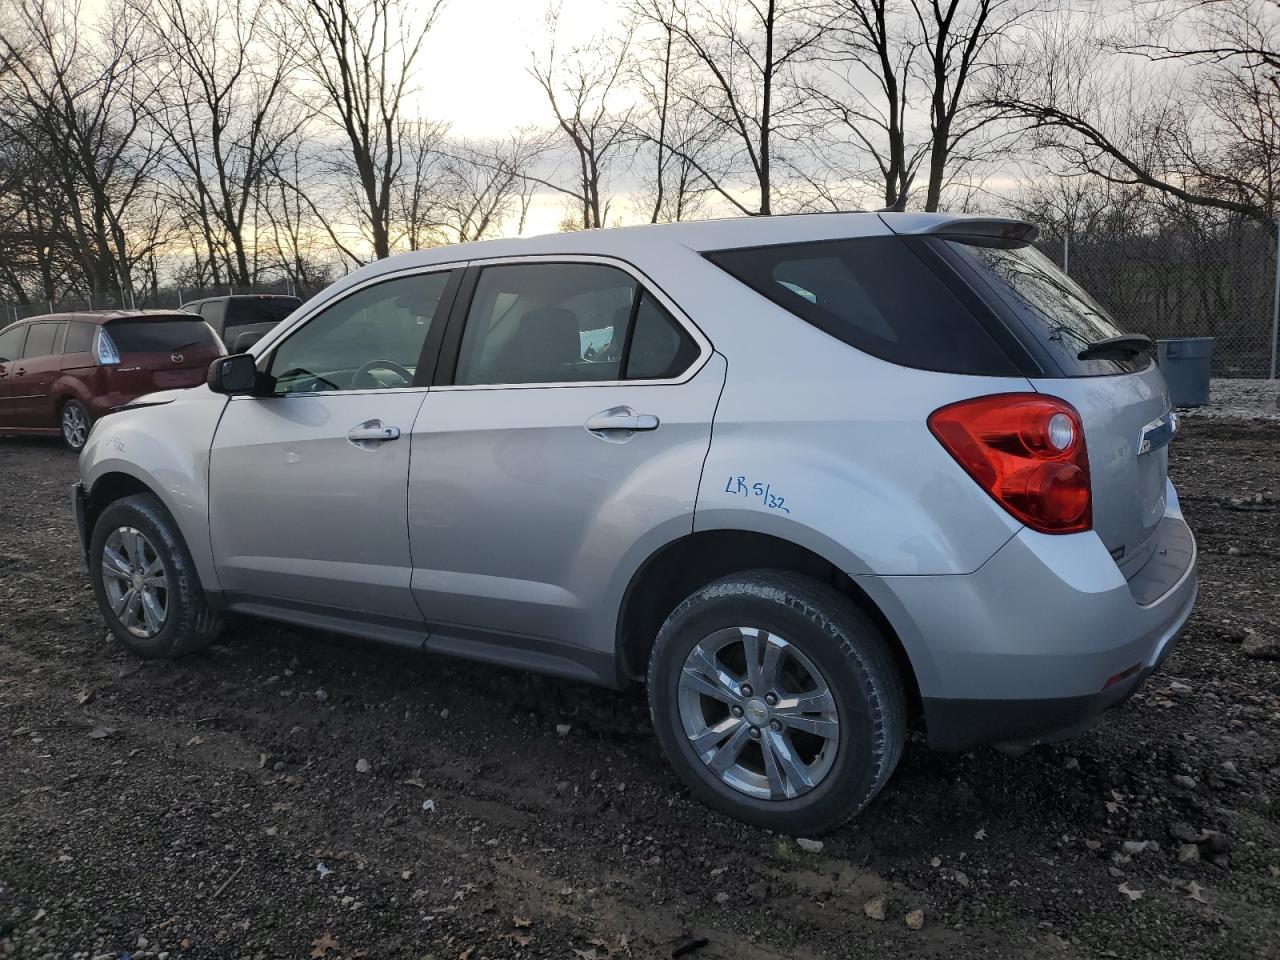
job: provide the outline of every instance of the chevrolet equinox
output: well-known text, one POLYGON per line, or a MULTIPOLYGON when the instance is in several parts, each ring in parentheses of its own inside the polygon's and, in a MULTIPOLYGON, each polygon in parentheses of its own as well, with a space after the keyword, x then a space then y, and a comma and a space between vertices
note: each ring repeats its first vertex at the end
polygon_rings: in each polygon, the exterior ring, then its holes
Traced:
POLYGON ((150 394, 96 422, 81 456, 75 506, 96 597, 113 635, 139 656, 172 658, 211 643, 233 612, 615 687, 644 682, 658 739, 693 796, 744 821, 794 834, 822 833, 863 809, 892 775, 910 721, 920 721, 931 746, 952 751, 988 743, 1015 750, 1084 729, 1134 692, 1171 652, 1196 596, 1196 548, 1166 471, 1176 417, 1146 337, 1122 333, 1100 305, 1033 247, 1034 227, 1017 221, 932 214, 868 213, 755 218, 614 229, 440 247, 376 262, 333 284, 243 353, 213 361, 205 386, 150 394))

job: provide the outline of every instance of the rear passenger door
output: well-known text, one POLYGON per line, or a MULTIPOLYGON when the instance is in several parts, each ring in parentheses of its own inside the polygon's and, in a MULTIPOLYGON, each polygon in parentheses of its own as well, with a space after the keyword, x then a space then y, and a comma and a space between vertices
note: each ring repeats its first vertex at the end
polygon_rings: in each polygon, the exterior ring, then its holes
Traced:
POLYGON ((52 396, 52 387, 62 367, 62 344, 67 325, 66 321, 45 321, 30 324, 22 358, 11 371, 10 379, 15 420, 14 426, 33 428, 56 427, 57 423, 56 397, 52 396))
POLYGON ((525 259, 469 268, 453 314, 435 381, 414 423, 408 497, 413 592, 433 632, 428 647, 485 658, 500 650, 502 661, 568 675, 606 677, 615 637, 611 597, 644 557, 665 542, 690 532, 701 468, 723 379, 725 362, 677 308, 629 266, 592 258, 525 259))

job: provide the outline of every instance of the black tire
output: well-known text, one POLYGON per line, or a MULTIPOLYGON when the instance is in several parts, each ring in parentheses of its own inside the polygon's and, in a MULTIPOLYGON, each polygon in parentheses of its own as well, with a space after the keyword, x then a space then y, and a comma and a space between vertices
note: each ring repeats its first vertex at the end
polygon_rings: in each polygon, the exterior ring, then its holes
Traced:
POLYGON ((223 629, 223 621, 209 610, 190 554, 174 521, 159 500, 151 494, 138 494, 115 501, 105 508, 94 525, 90 539, 89 566, 94 592, 103 615, 112 633, 122 645, 136 655, 151 659, 173 658, 200 650, 213 642, 223 629), (143 637, 133 634, 111 607, 103 572, 105 547, 112 533, 123 528, 132 528, 144 535, 162 565, 167 610, 161 627, 153 636, 143 637))
POLYGON ((900 757, 905 737, 906 707, 903 681, 887 643, 870 618, 839 592, 810 578, 785 572, 763 570, 731 575, 698 590, 675 609, 660 629, 648 666, 648 694, 652 718, 665 755, 694 796, 708 806, 747 823, 796 836, 812 836, 831 831, 863 809, 887 782, 900 757), (835 699, 840 731, 833 764, 813 788, 792 798, 774 799, 752 797, 721 780, 695 752, 683 727, 679 704, 679 680, 687 657, 702 640, 730 627, 753 627, 783 638, 817 666, 835 699))
POLYGON ((67 399, 59 409, 59 423, 60 435, 65 445, 74 452, 79 453, 84 447, 93 421, 86 407, 79 401, 75 399, 67 399), (68 423, 68 417, 78 417, 83 430, 71 428, 68 423))

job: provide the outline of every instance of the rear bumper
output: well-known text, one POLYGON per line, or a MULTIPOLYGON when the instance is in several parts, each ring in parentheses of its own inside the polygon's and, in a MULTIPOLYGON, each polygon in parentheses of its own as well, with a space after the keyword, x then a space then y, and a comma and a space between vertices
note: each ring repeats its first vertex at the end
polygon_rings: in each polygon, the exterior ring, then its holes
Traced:
POLYGON ((1181 622, 1174 633, 1159 648, 1151 665, 1145 665, 1132 675, 1094 694, 1062 698, 969 700, 953 699, 923 699, 929 744, 934 750, 961 751, 980 745, 999 744, 1026 746, 1065 739, 1087 731, 1097 724, 1107 712, 1128 700, 1161 665, 1174 650, 1182 628, 1181 622))
POLYGON ((1188 547, 1178 560, 1179 570, 1167 578, 1168 588, 1152 599, 1141 583, 1127 581, 1095 533, 1053 537, 1023 529, 978 571, 962 576, 870 577, 858 579, 894 626, 912 664, 922 699, 929 742, 934 748, 956 750, 988 743, 1031 743, 1057 739, 1088 728, 1109 709, 1129 698, 1172 652, 1194 605, 1197 589, 1197 563, 1194 545, 1170 486, 1165 524, 1173 557, 1178 544, 1188 547))

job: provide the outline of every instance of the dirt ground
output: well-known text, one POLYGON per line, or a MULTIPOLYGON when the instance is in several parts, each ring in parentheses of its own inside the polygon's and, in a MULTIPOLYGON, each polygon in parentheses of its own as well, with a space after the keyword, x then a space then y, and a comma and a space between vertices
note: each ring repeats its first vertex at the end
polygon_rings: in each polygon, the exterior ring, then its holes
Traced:
POLYGON ((639 690, 624 695, 257 622, 238 622, 210 652, 173 663, 138 662, 107 641, 78 551, 68 498, 76 461, 51 441, 0 441, 0 957, 160 960, 184 958, 567 958, 669 957, 689 937, 707 939, 691 958, 862 957, 1280 957, 1280 662, 1265 658, 1280 636, 1280 423, 1198 419, 1176 440, 1173 471, 1201 548, 1201 601, 1180 649, 1147 688, 1091 734, 1011 760, 988 750, 953 756, 930 754, 915 735, 896 775, 870 809, 815 851, 713 815, 689 799, 659 756, 639 690), (919 909, 924 927, 911 930, 905 917, 919 909))

